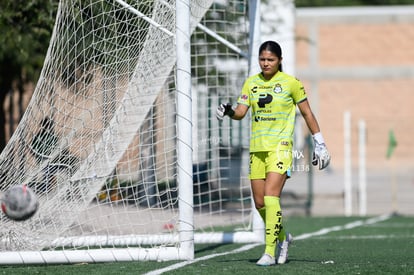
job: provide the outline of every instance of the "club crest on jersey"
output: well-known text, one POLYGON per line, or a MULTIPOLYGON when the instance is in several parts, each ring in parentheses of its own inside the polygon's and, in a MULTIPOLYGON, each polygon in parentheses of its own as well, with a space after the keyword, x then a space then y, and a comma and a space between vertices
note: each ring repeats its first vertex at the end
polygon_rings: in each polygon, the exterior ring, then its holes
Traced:
POLYGON ((276 84, 273 90, 275 93, 281 93, 282 92, 282 88, 280 84, 278 84, 280 83, 276 84))

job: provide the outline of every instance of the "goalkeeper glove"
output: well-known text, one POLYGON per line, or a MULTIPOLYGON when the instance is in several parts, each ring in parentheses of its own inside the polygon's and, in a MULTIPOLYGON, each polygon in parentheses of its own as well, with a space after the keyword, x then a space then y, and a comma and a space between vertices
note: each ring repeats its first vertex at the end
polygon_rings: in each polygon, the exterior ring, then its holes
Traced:
POLYGON ((220 104, 216 111, 216 116, 219 121, 223 120, 224 116, 229 115, 227 116, 232 117, 235 113, 235 112, 232 108, 232 104, 230 103, 226 103, 228 104, 220 104))
POLYGON ((329 165, 331 157, 328 151, 321 133, 320 132, 313 135, 314 145, 312 164, 316 166, 319 162, 319 170, 321 170, 325 168, 329 165))

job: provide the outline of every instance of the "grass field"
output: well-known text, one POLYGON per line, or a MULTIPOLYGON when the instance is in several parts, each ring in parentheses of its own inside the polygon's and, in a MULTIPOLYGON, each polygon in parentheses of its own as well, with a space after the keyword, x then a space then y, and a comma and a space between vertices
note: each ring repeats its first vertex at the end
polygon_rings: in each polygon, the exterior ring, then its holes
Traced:
POLYGON ((195 245, 195 260, 191 262, 176 261, 172 262, 134 262, 83 264, 70 265, 14 266, 4 266, 0 267, 1 274, 119 274, 265 274, 414 274, 414 217, 391 215, 387 216, 362 218, 358 217, 285 217, 286 226, 294 236, 295 240, 289 250, 289 262, 284 265, 278 265, 270 267, 259 267, 255 265, 256 260, 260 257, 263 251, 263 245, 251 244, 195 245))

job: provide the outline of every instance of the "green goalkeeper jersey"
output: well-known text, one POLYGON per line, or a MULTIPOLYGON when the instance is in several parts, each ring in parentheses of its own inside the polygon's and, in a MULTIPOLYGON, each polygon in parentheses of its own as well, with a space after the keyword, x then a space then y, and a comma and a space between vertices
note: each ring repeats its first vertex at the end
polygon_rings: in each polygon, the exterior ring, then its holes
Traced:
POLYGON ((242 104, 251 107, 252 123, 252 129, 250 141, 250 152, 274 151, 283 150, 291 150, 293 143, 293 134, 295 123, 296 104, 306 100, 307 96, 302 83, 297 79, 283 72, 278 71, 270 80, 264 79, 261 73, 252 76, 247 79, 243 86, 242 92, 238 99, 238 104, 242 104))

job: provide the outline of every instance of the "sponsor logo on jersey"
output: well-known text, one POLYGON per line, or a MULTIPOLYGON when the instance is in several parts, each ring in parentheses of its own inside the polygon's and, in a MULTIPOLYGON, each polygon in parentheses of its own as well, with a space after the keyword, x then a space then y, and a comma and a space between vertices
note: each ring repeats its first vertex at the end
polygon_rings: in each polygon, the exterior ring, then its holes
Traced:
POLYGON ((254 122, 267 121, 275 121, 278 119, 274 117, 269 117, 255 116, 254 120, 256 121, 254 122))

